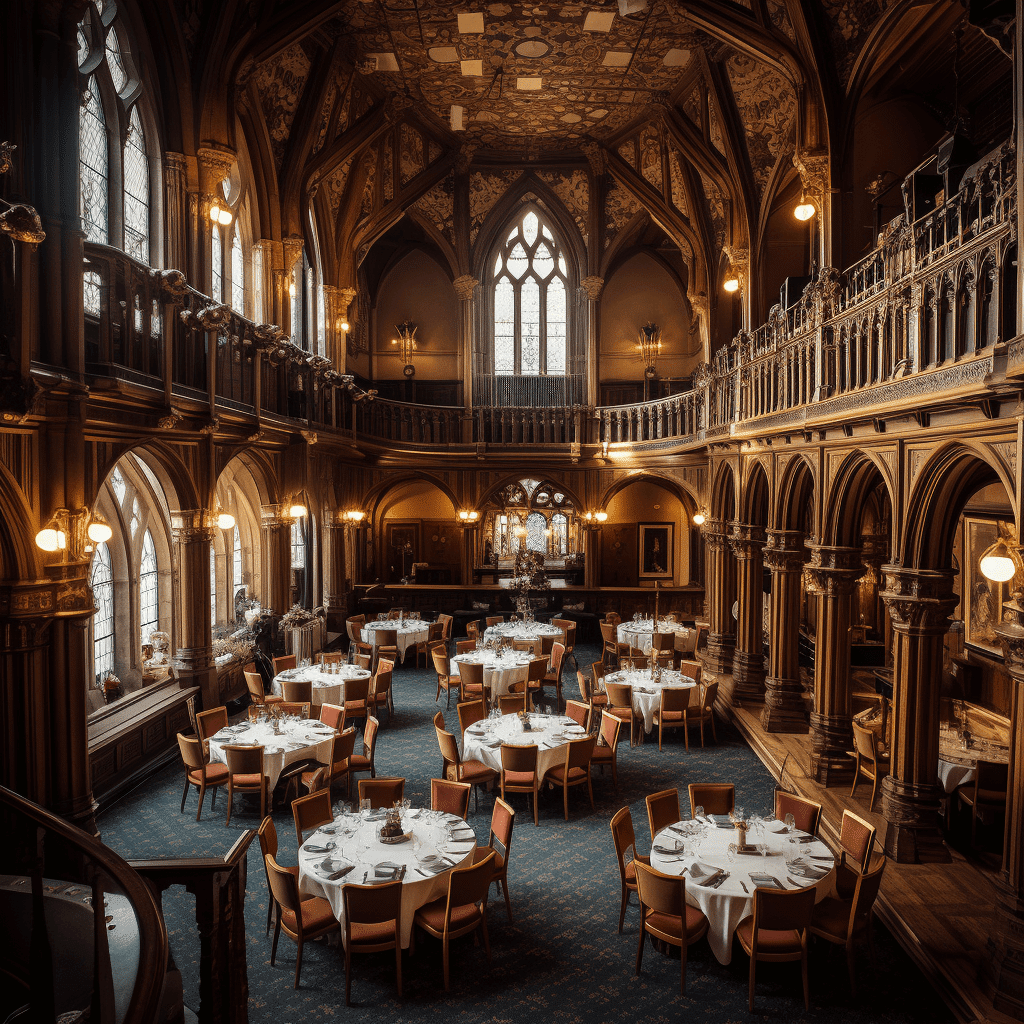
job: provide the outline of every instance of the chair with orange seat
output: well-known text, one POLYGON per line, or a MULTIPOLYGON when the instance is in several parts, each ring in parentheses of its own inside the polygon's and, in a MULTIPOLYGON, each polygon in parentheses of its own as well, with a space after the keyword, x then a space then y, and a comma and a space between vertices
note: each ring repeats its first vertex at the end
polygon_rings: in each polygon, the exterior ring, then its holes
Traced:
POLYGON ((628 655, 630 645, 618 643, 616 636, 616 625, 608 622, 601 622, 600 627, 603 642, 602 653, 602 662, 610 665, 613 669, 619 667, 619 660, 621 655, 628 655))
POLYGON ((686 711, 685 716, 687 735, 691 724, 696 724, 700 726, 701 743, 704 747, 704 723, 710 723, 713 736, 717 744, 717 734, 714 716, 714 707, 719 685, 717 681, 703 685, 699 701, 694 702, 691 697, 691 702, 686 711))
POLYGON ((260 797, 260 819, 265 818, 268 794, 268 779, 264 772, 264 746, 241 746, 230 744, 222 748, 226 761, 228 773, 228 794, 226 820, 226 826, 230 825, 234 793, 258 793, 260 797))
POLYGON ((498 885, 504 897, 509 923, 513 923, 513 917, 508 889, 507 878, 512 838, 516 814, 513 808, 505 801, 497 796, 492 812, 488 845, 477 848, 475 856, 477 862, 492 853, 494 854, 493 871, 491 882, 498 885))
POLYGON ((851 898, 855 890, 857 880, 869 863, 877 832, 875 827, 849 810, 844 810, 842 815, 839 842, 839 862, 836 866, 835 888, 840 898, 851 898))
POLYGON ((565 645, 560 642, 555 642, 552 647, 550 661, 550 667, 541 680, 542 688, 548 685, 554 685, 556 693, 556 701, 559 707, 562 701, 561 682, 562 669, 566 651, 565 645))
POLYGON ((697 908, 686 904, 686 875, 668 875, 656 870, 646 863, 638 861, 635 866, 637 888, 641 914, 635 974, 640 975, 646 935, 681 948, 681 995, 685 995, 686 981, 687 949, 706 935, 709 928, 708 918, 697 908))
POLYGON ((460 729, 463 733, 471 725, 486 718, 486 712, 483 700, 460 702, 457 707, 460 729))
POLYGON ((613 787, 617 790, 617 748, 622 724, 620 720, 609 714, 602 712, 597 744, 594 749, 592 760, 592 765, 600 767, 603 771, 605 766, 610 766, 612 770, 613 787))
POLYGON ((243 673, 250 696, 254 705, 267 705, 281 702, 284 698, 276 695, 266 696, 262 678, 254 665, 246 667, 243 673))
POLYGON ((400 661, 397 629, 379 629, 373 631, 373 668, 375 672, 379 662, 382 658, 389 659, 393 664, 400 661))
POLYGON ((339 732, 344 730, 345 726, 345 708, 340 705, 325 703, 320 706, 319 718, 320 722, 328 725, 339 732))
POLYGON ((548 770, 545 776, 545 781, 555 788, 561 788, 563 792, 564 818, 568 821, 568 792, 571 787, 586 784, 592 811, 594 807, 591 770, 591 762, 597 736, 589 736, 582 739, 570 741, 566 746, 566 756, 564 764, 556 766, 548 770))
POLYGON ((661 690, 660 705, 654 710, 653 721, 658 726, 658 735, 659 751, 662 751, 663 734, 665 729, 678 728, 682 727, 684 731, 686 749, 689 750, 688 731, 686 727, 686 711, 689 705, 692 689, 688 687, 666 687, 661 690))
POLYGON ((735 807, 735 788, 733 784, 710 783, 690 783, 688 788, 691 812, 691 818, 695 816, 697 807, 703 807, 705 814, 731 814, 735 807))
POLYGON ((485 700, 484 693, 484 667, 482 663, 476 662, 459 662, 457 670, 460 682, 460 703, 472 700, 485 700))
POLYGON ((422 655, 425 667, 430 656, 430 651, 434 646, 439 644, 447 650, 447 646, 444 639, 444 624, 440 621, 429 625, 426 639, 416 643, 416 665, 418 668, 420 656, 422 655))
POLYGON ((207 788, 212 789, 211 806, 215 808, 217 788, 228 782, 228 769, 225 764, 210 763, 200 739, 179 733, 177 737, 186 775, 182 796, 180 812, 183 814, 190 784, 196 786, 199 791, 199 801, 196 818, 199 822, 207 788))
POLYGON ((220 706, 197 714, 197 735, 204 744, 204 748, 208 751, 209 739, 222 729, 228 727, 228 715, 226 706, 220 706))
POLYGON ((431 779, 431 810, 454 814, 464 819, 467 818, 472 787, 467 783, 456 782, 439 779, 431 779))
POLYGON ((519 713, 527 710, 526 706, 527 692, 524 687, 523 692, 511 692, 500 697, 498 701, 498 706, 502 716, 519 713))
POLYGON ((283 716, 295 716, 301 718, 309 718, 311 710, 311 704, 308 702, 301 703, 293 702, 283 702, 277 706, 283 716))
POLYGON ((373 683, 367 698, 367 704, 368 712, 379 718, 381 709, 386 708, 388 712, 388 721, 390 726, 394 714, 393 693, 393 676, 394 662, 389 659, 381 658, 378 662, 377 669, 373 677, 373 683))
POLYGON ((291 806, 298 844, 300 848, 305 840, 305 833, 316 829, 325 824, 330 824, 333 820, 330 795, 326 790, 321 790, 293 800, 291 806))
POLYGON ((467 639, 471 640, 475 643, 479 641, 480 635, 480 620, 474 620, 466 624, 467 639))
POLYGON ((589 731, 589 727, 590 713, 591 709, 589 705, 580 701, 572 700, 567 700, 565 706, 565 715, 573 720, 576 724, 589 731))
POLYGON ((477 640, 475 639, 456 640, 455 647, 455 651, 456 655, 474 651, 477 647, 477 640))
POLYGON ((394 949, 398 995, 402 998, 402 947, 401 940, 402 894, 403 882, 397 881, 376 885, 346 884, 342 889, 345 922, 343 940, 345 955, 345 1004, 350 1007, 351 971, 351 958, 353 953, 379 952, 394 949))
POLYGON ((474 759, 463 761, 454 736, 444 728, 444 718, 439 710, 434 717, 435 729, 443 762, 443 776, 452 781, 466 782, 474 786, 487 785, 497 780, 498 772, 479 761, 474 759))
POLYGON ((437 677, 437 692, 435 698, 435 704, 438 699, 442 690, 446 691, 446 707, 450 707, 451 692, 453 688, 460 693, 461 677, 457 672, 453 678, 449 657, 443 646, 439 644, 431 650, 431 656, 437 677))
POLYGON ((629 684, 606 681, 605 686, 608 702, 605 713, 612 715, 628 726, 630 730, 630 746, 634 745, 634 724, 636 720, 633 704, 633 687, 629 684))
POLYGON ((800 961, 805 1008, 810 1010, 808 972, 807 941, 814 907, 816 890, 814 884, 800 889, 782 891, 765 888, 755 888, 753 894, 753 914, 739 923, 735 933, 750 960, 748 987, 748 1008, 752 1012, 754 1007, 756 962, 779 962, 800 961))
POLYGON ((548 670, 549 662, 545 656, 538 656, 531 659, 527 666, 526 689, 532 696, 540 697, 543 689, 544 680, 548 670))
POLYGON ((405 777, 378 777, 359 780, 357 786, 358 797, 361 804, 364 799, 369 799, 371 809, 390 808, 404 798, 405 777))
POLYGON ((341 929, 329 902, 325 899, 316 897, 300 898, 297 879, 288 869, 278 865, 275 858, 268 854, 265 858, 266 871, 273 897, 278 907, 277 922, 273 939, 271 965, 275 965, 278 940, 281 930, 298 944, 294 988, 299 987, 304 942, 341 929))
POLYGON ((504 623, 505 620, 503 615, 498 615, 496 616, 487 616, 485 619, 485 624, 488 628, 492 626, 504 623))
MULTIPOLYGON (((266 859, 268 855, 277 858, 278 852, 278 837, 272 817, 268 816, 262 820, 258 830, 258 836, 264 863, 269 897, 267 901, 268 907, 266 933, 269 933, 271 923, 276 906, 271 887, 269 873, 266 869, 266 859)), ((299 865, 278 865, 298 878, 299 865)))
POLYGON ((315 775, 326 768, 324 780, 329 793, 334 784, 344 779, 348 781, 350 766, 350 758, 353 751, 356 731, 354 725, 337 734, 333 738, 329 762, 321 768, 315 768, 301 773, 300 778, 302 784, 311 792, 315 775))
POLYGON ((620 914, 617 932, 621 933, 630 893, 637 892, 635 861, 648 865, 650 860, 649 856, 639 854, 636 848, 636 840, 630 808, 626 806, 617 811, 611 820, 611 828, 620 875, 621 891, 620 914), (631 848, 633 852, 632 858, 627 861, 626 856, 631 848))
POLYGON ((357 667, 364 669, 368 671, 372 671, 374 664, 374 646, 366 642, 358 641, 350 645, 350 655, 352 663, 357 667))
POLYGON ((494 854, 492 853, 469 866, 455 869, 450 873, 447 897, 429 903, 415 911, 414 924, 430 935, 441 940, 443 945, 443 970, 445 991, 450 991, 450 940, 474 932, 479 932, 489 961, 490 953, 486 914, 487 893, 494 874, 494 854))
POLYGON ((320 652, 320 663, 322 666, 327 665, 336 665, 344 663, 346 661, 344 652, 338 651, 333 652, 320 652))
POLYGON ((365 720, 371 712, 369 705, 369 693, 372 679, 363 678, 347 680, 345 684, 345 699, 344 703, 346 722, 363 721, 365 726, 365 720))
POLYGON ((364 723, 361 753, 352 753, 349 758, 348 779, 348 791, 351 796, 351 783, 353 775, 369 772, 370 778, 375 778, 375 749, 379 726, 378 720, 373 716, 368 716, 364 723))
POLYGON ((796 828, 812 835, 817 835, 822 809, 821 804, 780 789, 775 791, 774 810, 775 818, 781 821, 785 820, 787 814, 793 814, 796 828))
POLYGON ((674 788, 660 791, 649 795, 645 798, 652 844, 660 831, 669 825, 681 820, 678 790, 674 788))
POLYGON ((523 746, 502 744, 500 750, 502 768, 500 775, 501 799, 506 800, 506 793, 516 792, 532 794, 533 810, 535 826, 539 825, 538 814, 538 795, 541 781, 537 767, 538 747, 534 744, 523 746))
POLYGON ((273 657, 272 661, 274 674, 275 676, 286 670, 295 669, 297 666, 297 660, 296 655, 292 654, 281 656, 273 657))

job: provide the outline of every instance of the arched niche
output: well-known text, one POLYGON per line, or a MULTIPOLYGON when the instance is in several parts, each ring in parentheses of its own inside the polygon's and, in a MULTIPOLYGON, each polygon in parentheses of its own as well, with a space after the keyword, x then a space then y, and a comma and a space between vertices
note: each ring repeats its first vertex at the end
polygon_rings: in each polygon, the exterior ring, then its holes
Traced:
MULTIPOLYGON (((376 572, 372 573, 383 582, 394 583, 411 576, 414 564, 426 568, 434 580, 458 582, 460 577, 462 530, 457 524, 456 508, 450 497, 438 486, 427 480, 413 479, 400 482, 382 494, 377 503, 374 521, 376 572)), ((423 568, 417 571, 423 579, 423 568)))

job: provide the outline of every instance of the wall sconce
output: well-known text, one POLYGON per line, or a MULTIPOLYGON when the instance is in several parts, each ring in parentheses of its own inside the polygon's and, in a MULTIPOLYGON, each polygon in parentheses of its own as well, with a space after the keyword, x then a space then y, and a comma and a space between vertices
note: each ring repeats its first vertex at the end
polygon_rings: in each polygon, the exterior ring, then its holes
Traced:
POLYGON ((392 344, 400 347, 401 357, 405 364, 403 372, 406 377, 412 377, 415 373, 415 368, 412 363, 413 353, 416 347, 415 336, 418 325, 407 320, 395 326, 400 337, 392 339, 392 344))
POLYGON ((692 518, 692 521, 695 525, 700 526, 706 522, 706 515, 703 508, 699 508, 692 518))
POLYGON ((816 214, 816 207, 802 192, 800 201, 794 209, 794 216, 797 220, 805 222, 811 219, 816 214))
POLYGON ((356 509, 348 509, 342 513, 342 518, 345 523, 358 526, 362 523, 366 516, 364 511, 356 509))
POLYGON ((214 201, 210 208, 209 215, 212 222, 224 226, 231 225, 233 218, 233 213, 230 209, 221 207, 218 202, 214 201))
POLYGON ((598 510, 596 511, 588 511, 583 514, 583 518, 588 526, 603 523, 608 519, 608 513, 603 510, 598 510))
POLYGON ((740 284, 738 276, 732 273, 723 281, 723 289, 729 293, 735 293, 739 290, 740 284))
POLYGON ((638 329, 638 349, 642 361, 645 367, 645 377, 652 380, 656 375, 656 363, 661 350, 661 339, 662 333, 660 327, 650 321, 638 329))
POLYGON ((284 503, 287 507, 287 517, 295 520, 306 517, 308 513, 306 506, 297 500, 284 503))
POLYGON ((979 562, 979 569, 986 578, 994 582, 1004 583, 1012 580, 1022 566, 1018 548, 1012 540, 1008 541, 1003 536, 999 536, 996 542, 984 551, 979 562))
POLYGON ((463 509, 458 512, 458 518, 461 523, 469 525, 478 521, 480 513, 475 510, 463 509))
POLYGON ((218 529, 225 530, 230 530, 234 528, 236 524, 235 517, 229 513, 220 511, 216 513, 215 523, 218 529))
POLYGON ((109 541, 112 536, 112 529, 101 515, 92 513, 88 508, 83 507, 74 512, 63 508, 57 509, 35 537, 36 546, 41 550, 48 553, 61 552, 62 561, 80 560, 84 554, 92 550, 92 545, 109 541))
POLYGON ((346 319, 338 318, 335 322, 335 332, 343 332, 347 333, 350 329, 350 325, 346 319))

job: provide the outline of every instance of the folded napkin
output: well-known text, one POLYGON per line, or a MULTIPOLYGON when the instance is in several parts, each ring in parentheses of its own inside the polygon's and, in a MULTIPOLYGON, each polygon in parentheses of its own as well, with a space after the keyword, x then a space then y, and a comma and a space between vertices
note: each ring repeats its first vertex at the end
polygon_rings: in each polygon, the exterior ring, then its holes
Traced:
POLYGON ((670 855, 681 853, 684 848, 683 844, 674 840, 671 846, 664 842, 654 844, 652 849, 658 853, 670 855))
POLYGON ((500 747, 502 741, 499 739, 484 744, 482 745, 490 749, 500 747))
POLYGON ((392 881, 398 879, 401 875, 404 869, 404 865, 397 864, 393 862, 381 862, 374 866, 374 875, 376 880, 381 881, 392 881))
POLYGON ((335 881, 343 877, 353 870, 354 865, 341 860, 336 860, 328 858, 323 861, 317 868, 318 872, 325 878, 331 881, 335 881))
POLYGON ((476 836, 475 831, 467 825, 461 828, 457 828, 453 829, 453 837, 462 836, 472 837, 475 841, 476 836))
POLYGON ((326 853, 333 849, 333 846, 319 845, 306 843, 302 848, 305 853, 326 853))
POLYGON ((748 876, 755 888, 773 888, 783 890, 787 888, 776 876, 761 872, 750 872, 748 876))
POLYGON ((686 870, 694 880, 698 882, 702 882, 714 876, 721 870, 710 865, 705 864, 699 861, 694 861, 686 870))
POLYGON ((811 880, 819 880, 829 873, 830 869, 807 863, 801 859, 791 862, 787 867, 790 873, 811 880))
POLYGON ((712 814, 707 816, 717 828, 735 828, 735 823, 730 815, 712 814))
POLYGON ((382 820, 386 818, 386 809, 379 809, 367 815, 366 820, 373 822, 382 820))

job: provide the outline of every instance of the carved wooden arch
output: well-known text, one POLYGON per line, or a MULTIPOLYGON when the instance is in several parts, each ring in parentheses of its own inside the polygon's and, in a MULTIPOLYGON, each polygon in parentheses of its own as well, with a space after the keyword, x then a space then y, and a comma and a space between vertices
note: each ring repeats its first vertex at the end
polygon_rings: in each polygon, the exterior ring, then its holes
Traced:
MULTIPOLYGON (((456 252, 452 245, 441 233, 429 218, 420 211, 410 208, 404 212, 404 216, 424 230, 429 237, 434 247, 434 251, 419 243, 411 243, 389 260, 381 274, 381 281, 408 252, 415 248, 427 255, 442 268, 450 281, 454 281, 460 274, 459 260, 456 252), (444 263, 438 256, 443 257, 444 263)), ((379 240, 379 235, 373 242, 379 240)))
MULTIPOLYGON (((555 475, 537 473, 542 483, 548 483, 559 488, 564 493, 576 512, 581 514, 589 507, 580 500, 578 492, 562 483, 555 475)), ((511 484, 519 484, 523 478, 524 472, 510 474, 491 486, 479 500, 478 507, 482 508, 494 501, 504 488, 511 484)))
POLYGON ((274 504, 282 501, 285 496, 278 475, 267 452, 254 445, 245 445, 232 450, 222 449, 218 452, 218 456, 225 456, 218 466, 215 488, 220 482, 226 471, 236 463, 243 465, 253 479, 262 504, 274 504))
POLYGON ((732 460, 725 460, 720 463, 714 474, 711 492, 711 502, 710 513, 712 518, 728 522, 734 520, 738 507, 737 499, 738 485, 737 481, 738 467, 732 460))
POLYGON ((238 116, 242 136, 240 150, 244 147, 247 168, 250 174, 251 222, 255 239, 281 239, 281 204, 273 199, 279 186, 269 133, 266 124, 257 112, 260 108, 257 103, 240 104, 238 116))
POLYGON ((894 510, 893 521, 896 521, 894 488, 889 469, 877 454, 861 449, 856 449, 848 454, 832 477, 823 496, 820 539, 824 545, 855 547, 860 545, 860 530, 862 510, 869 494, 880 478, 885 486, 890 505, 894 510))
POLYGON ((740 486, 736 509, 736 519, 742 523, 767 528, 770 522, 772 503, 772 486, 770 477, 760 459, 748 459, 745 464, 740 464, 740 486))
POLYGON ((181 509, 193 509, 202 507, 201 484, 193 478, 193 473, 170 444, 149 439, 140 439, 118 449, 114 458, 105 466, 100 466, 97 478, 94 482, 95 490, 88 502, 94 504, 103 485, 121 458, 127 454, 132 454, 147 464, 157 477, 165 491, 169 507, 181 509))
MULTIPOLYGON (((812 460, 803 453, 798 453, 784 467, 780 477, 776 483, 776 489, 773 521, 777 530, 799 530, 803 528, 802 514, 808 499, 818 487, 818 476, 817 469, 812 460)), ((818 524, 812 520, 810 525, 811 533, 816 536, 819 534, 818 524)))
POLYGON ((456 512, 465 505, 448 485, 430 473, 422 472, 408 472, 398 476, 390 477, 373 486, 366 494, 363 503, 369 511, 369 520, 371 525, 376 523, 382 502, 390 490, 404 483, 417 482, 426 483, 435 487, 450 500, 456 512))
POLYGON ((600 276, 607 279, 614 270, 624 250, 635 247, 636 239, 650 222, 650 215, 646 208, 641 208, 629 220, 617 234, 604 253, 600 254, 599 261, 599 268, 600 276))
POLYGON ((0 530, 0 578, 7 580, 36 580, 42 575, 38 560, 38 550, 34 541, 34 533, 43 526, 42 517, 48 514, 40 510, 40 522, 15 478, 4 465, 0 464, 0 520, 4 525, 4 529, 0 530))
POLYGON ((919 469, 911 484, 908 500, 905 531, 898 549, 901 562, 907 567, 925 569, 943 569, 951 566, 953 541, 958 521, 965 502, 981 487, 997 482, 1003 485, 1016 522, 1019 522, 1019 509, 1014 494, 1014 481, 1003 466, 983 444, 959 440, 946 443, 933 452, 919 469))
POLYGON ((606 508, 609 502, 627 487, 638 482, 647 482, 663 488, 671 493, 678 499, 690 517, 696 512, 700 504, 700 497, 687 483, 678 481, 661 475, 655 471, 645 471, 624 477, 612 483, 608 488, 601 499, 601 507, 606 508))

